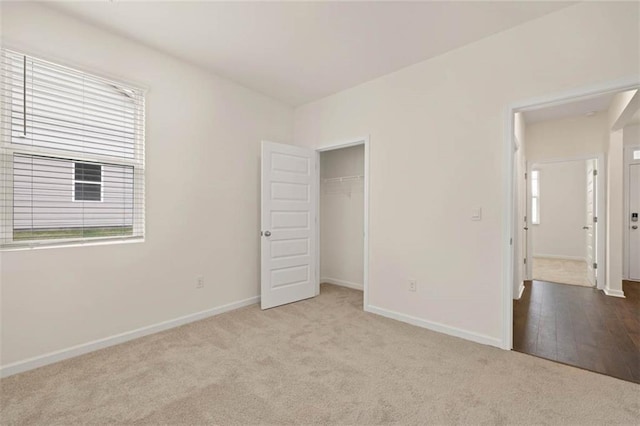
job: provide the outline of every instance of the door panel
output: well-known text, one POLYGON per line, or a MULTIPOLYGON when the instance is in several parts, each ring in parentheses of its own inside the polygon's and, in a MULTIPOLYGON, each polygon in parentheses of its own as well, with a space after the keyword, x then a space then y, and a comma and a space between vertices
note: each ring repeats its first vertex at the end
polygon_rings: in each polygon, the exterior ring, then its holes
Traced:
POLYGON ((262 225, 261 246, 261 308, 265 309, 297 301, 315 296, 315 272, 316 203, 317 182, 315 176, 315 152, 304 148, 268 142, 262 142, 261 221, 262 225))
POLYGON ((629 279, 637 281, 640 281, 640 219, 633 221, 632 216, 633 212, 640 217, 640 164, 632 164, 629 168, 629 226, 628 232, 629 250, 629 279))
POLYGON ((596 193, 597 189, 596 160, 588 160, 587 162, 586 215, 586 225, 584 226, 586 233, 586 247, 587 277, 590 283, 595 286, 596 284, 596 275, 597 271, 594 267, 597 257, 596 233, 597 222, 593 221, 596 214, 596 193))

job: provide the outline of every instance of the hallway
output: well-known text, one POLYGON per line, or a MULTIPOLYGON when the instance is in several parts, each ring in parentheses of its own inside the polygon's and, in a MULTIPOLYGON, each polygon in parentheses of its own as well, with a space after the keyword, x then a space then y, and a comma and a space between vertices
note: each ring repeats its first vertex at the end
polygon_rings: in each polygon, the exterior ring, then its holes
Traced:
POLYGON ((624 286, 625 298, 610 297, 595 289, 537 281, 525 282, 525 290, 521 299, 514 301, 514 335, 513 347, 515 351, 521 352, 608 375, 624 380, 640 383, 640 283, 625 281, 624 286))

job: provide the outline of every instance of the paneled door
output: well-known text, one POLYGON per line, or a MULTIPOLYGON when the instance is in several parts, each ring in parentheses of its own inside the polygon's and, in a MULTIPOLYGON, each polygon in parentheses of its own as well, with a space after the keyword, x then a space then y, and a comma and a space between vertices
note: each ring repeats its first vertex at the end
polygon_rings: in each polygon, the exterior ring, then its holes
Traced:
POLYGON ((317 233, 316 207, 318 184, 316 180, 316 152, 305 148, 263 141, 262 143, 261 212, 261 308, 266 309, 315 296, 316 239, 317 233))
POLYGON ((596 218, 597 188, 597 175, 596 160, 587 160, 587 165, 586 212, 586 224, 582 227, 586 232, 586 250, 587 272, 587 277, 591 285, 596 286, 597 282, 597 270, 595 266, 597 262, 597 244, 596 240, 598 223, 596 218))
POLYGON ((629 280, 640 281, 640 164, 630 164, 629 169, 629 233, 628 239, 629 243, 629 280))

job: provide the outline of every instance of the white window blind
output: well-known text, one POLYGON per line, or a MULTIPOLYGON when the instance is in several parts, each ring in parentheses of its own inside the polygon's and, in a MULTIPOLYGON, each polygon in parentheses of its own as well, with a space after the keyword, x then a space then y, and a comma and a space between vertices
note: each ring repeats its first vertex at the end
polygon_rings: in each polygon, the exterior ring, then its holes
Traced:
POLYGON ((2 96, 0 162, 0 201, 2 209, 0 221, 0 243, 3 248, 85 242, 106 239, 144 238, 144 94, 142 90, 15 52, 3 49, 1 53, 1 82, 2 96))

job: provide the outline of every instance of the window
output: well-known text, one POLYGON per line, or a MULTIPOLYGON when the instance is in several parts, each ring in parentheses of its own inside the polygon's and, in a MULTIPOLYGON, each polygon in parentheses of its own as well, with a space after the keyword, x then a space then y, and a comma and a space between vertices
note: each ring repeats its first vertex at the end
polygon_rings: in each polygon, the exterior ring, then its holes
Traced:
POLYGON ((2 137, 0 145, 0 203, 2 210, 0 221, 0 247, 5 248, 73 243, 110 239, 144 238, 144 93, 139 89, 4 49, 1 53, 2 137))
POLYGON ((633 153, 633 160, 640 160, 640 150, 634 150, 633 153))
POLYGON ((74 174, 73 201, 95 201, 102 202, 102 165, 85 163, 74 162, 74 174))
POLYGON ((540 224, 540 194, 539 171, 535 170, 531 172, 531 224, 540 224))

